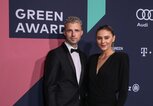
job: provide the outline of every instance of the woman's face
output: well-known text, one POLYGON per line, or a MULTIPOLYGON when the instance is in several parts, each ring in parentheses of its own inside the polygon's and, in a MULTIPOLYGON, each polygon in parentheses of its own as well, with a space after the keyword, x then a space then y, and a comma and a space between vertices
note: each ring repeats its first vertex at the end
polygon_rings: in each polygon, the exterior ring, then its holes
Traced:
POLYGON ((111 31, 109 31, 105 29, 102 29, 97 32, 96 40, 97 38, 97 43, 99 47, 102 51, 107 51, 112 50, 112 44, 115 40, 115 35, 112 34, 111 31))

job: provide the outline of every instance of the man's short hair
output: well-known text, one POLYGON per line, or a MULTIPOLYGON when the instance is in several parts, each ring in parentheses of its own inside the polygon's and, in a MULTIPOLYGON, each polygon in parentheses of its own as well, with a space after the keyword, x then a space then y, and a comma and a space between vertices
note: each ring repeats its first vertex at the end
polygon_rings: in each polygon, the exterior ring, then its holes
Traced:
POLYGON ((65 21, 64 26, 66 26, 66 24, 71 23, 79 23, 81 26, 82 28, 82 22, 80 18, 75 16, 69 16, 65 21))

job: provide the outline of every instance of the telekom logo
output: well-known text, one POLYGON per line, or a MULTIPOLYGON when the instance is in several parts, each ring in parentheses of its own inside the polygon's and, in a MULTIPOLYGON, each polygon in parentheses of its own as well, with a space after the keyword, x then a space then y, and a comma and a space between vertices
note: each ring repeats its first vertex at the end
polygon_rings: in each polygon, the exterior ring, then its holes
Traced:
POLYGON ((146 55, 148 52, 148 48, 144 47, 142 47, 141 50, 142 57, 146 57, 146 55))
POLYGON ((141 51, 142 57, 147 57, 145 56, 149 53, 150 55, 152 52, 147 49, 149 48, 145 47, 141 47, 141 51))

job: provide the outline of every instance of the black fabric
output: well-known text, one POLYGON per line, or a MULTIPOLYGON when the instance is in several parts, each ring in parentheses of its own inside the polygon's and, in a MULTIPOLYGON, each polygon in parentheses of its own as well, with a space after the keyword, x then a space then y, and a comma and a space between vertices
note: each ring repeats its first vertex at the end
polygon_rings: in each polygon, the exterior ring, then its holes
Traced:
POLYGON ((89 71, 88 78, 89 83, 88 86, 88 98, 89 106, 124 106, 125 101, 127 97, 128 90, 129 76, 129 62, 128 55, 124 53, 120 52, 116 52, 110 56, 100 68, 97 74, 96 71, 98 58, 100 54, 97 54, 90 57, 88 65, 88 73, 89 71))

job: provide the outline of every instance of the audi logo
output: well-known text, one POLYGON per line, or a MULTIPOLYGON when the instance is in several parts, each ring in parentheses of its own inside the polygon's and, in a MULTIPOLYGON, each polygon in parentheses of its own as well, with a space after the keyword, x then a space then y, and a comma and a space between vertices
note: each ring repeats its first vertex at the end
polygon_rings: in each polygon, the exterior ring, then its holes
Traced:
POLYGON ((136 12, 136 17, 140 20, 146 20, 147 21, 148 20, 153 21, 153 16, 152 18, 153 13, 153 9, 149 10, 150 9, 138 9, 136 12))

